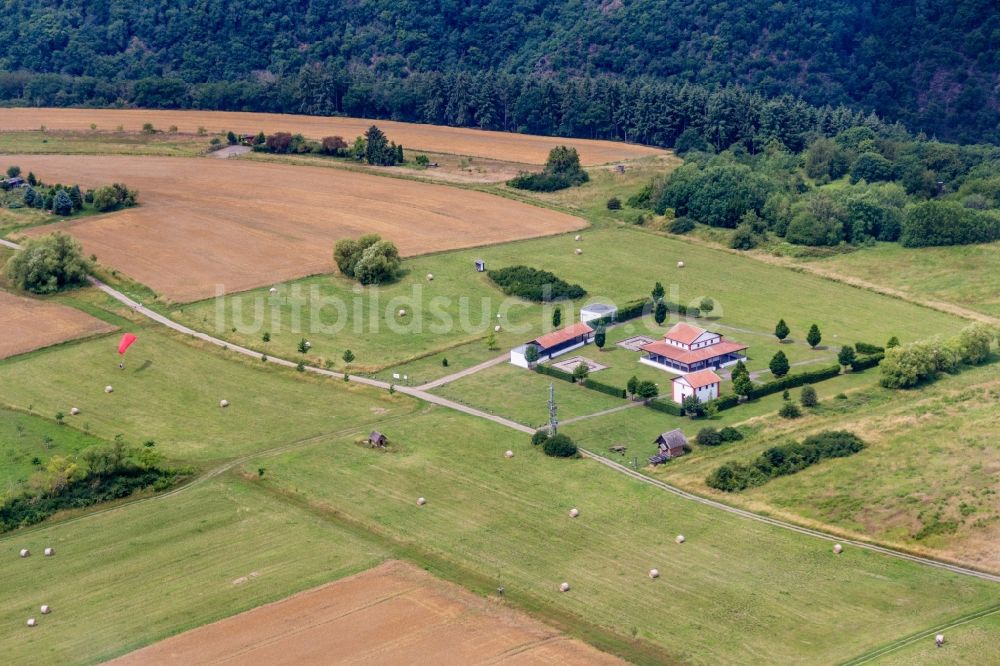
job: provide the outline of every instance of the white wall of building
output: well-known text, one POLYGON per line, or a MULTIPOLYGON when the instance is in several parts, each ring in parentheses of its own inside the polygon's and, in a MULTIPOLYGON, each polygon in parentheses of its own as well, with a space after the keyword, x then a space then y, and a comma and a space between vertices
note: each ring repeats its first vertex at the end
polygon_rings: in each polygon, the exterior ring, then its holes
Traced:
POLYGON ((702 387, 696 390, 683 381, 673 381, 673 400, 679 404, 681 404, 685 398, 691 395, 697 395, 700 402, 706 402, 718 398, 718 394, 719 384, 712 384, 708 386, 702 387))

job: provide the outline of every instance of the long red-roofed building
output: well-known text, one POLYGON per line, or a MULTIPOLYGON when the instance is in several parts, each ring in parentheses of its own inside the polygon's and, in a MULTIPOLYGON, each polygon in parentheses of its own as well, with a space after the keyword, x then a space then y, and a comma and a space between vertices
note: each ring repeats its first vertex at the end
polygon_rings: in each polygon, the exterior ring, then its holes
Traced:
POLYGON ((736 363, 746 357, 745 352, 747 345, 727 340, 719 334, 682 322, 674 325, 665 335, 663 341, 653 342, 642 347, 643 356, 639 359, 642 363, 678 374, 686 374, 708 369, 715 369, 736 363))
POLYGON ((580 322, 558 330, 550 332, 511 350, 510 355, 510 363, 522 367, 530 367, 525 355, 528 347, 533 345, 538 351, 538 361, 544 361, 585 345, 592 341, 594 336, 594 330, 586 323, 580 322))

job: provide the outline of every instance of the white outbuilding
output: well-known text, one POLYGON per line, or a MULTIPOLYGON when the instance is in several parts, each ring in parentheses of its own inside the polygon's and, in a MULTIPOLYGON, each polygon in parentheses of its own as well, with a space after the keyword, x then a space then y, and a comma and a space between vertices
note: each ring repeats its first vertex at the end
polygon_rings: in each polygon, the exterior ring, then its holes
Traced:
POLYGON ((596 320, 607 318, 613 322, 618 309, 615 306, 602 303, 594 303, 589 305, 582 307, 580 311, 580 321, 586 323, 596 320))

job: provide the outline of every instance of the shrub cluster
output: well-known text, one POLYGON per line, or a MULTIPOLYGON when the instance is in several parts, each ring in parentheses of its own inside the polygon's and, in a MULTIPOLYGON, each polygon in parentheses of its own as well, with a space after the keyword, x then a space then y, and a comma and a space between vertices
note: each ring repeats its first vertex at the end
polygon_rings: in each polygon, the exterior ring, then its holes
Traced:
POLYGON ((23 250, 11 257, 7 264, 6 270, 8 278, 17 288, 37 294, 49 294, 60 290, 83 285, 86 281, 88 265, 82 254, 82 249, 78 241, 65 234, 57 233, 25 241, 23 250))
POLYGON ((159 468, 159 458, 151 450, 129 447, 119 440, 112 444, 88 448, 75 457, 56 456, 48 462, 45 472, 40 472, 32 480, 33 489, 6 498, 0 506, 0 533, 40 522, 58 511, 90 506, 98 503, 126 497, 139 490, 150 487, 161 491, 177 481, 178 471, 159 468))
POLYGON ((955 372, 962 365, 973 365, 983 363, 990 357, 992 341, 998 337, 997 329, 986 324, 976 323, 964 328, 958 336, 944 340, 936 339, 915 342, 887 349, 881 363, 881 384, 888 388, 909 388, 926 381, 934 380, 941 372, 955 372))
POLYGON ((546 302, 562 300, 573 300, 585 296, 587 292, 579 285, 567 283, 550 272, 520 265, 492 270, 487 271, 488 277, 507 295, 514 296, 536 302, 546 302))
POLYGON ((573 457, 577 455, 578 451, 577 447, 570 437, 560 433, 546 438, 542 445, 544 454, 553 457, 573 457))
POLYGON ((704 446, 717 446, 723 443, 742 440, 744 435, 738 430, 732 427, 727 426, 720 430, 710 427, 702 428, 698 433, 696 437, 697 443, 704 446))
POLYGON ((534 191, 547 192, 555 191, 582 184, 589 180, 589 175, 582 169, 576 149, 559 146, 550 151, 544 170, 537 173, 530 173, 524 172, 509 181, 508 185, 515 188, 534 191))
POLYGON ((858 453, 866 447, 865 443, 853 433, 846 431, 825 431, 806 438, 800 443, 794 442, 766 450, 758 457, 748 463, 729 462, 720 466, 707 477, 706 482, 710 487, 727 492, 734 492, 762 485, 773 478, 796 473, 825 459, 845 457, 858 453))
POLYGON ((376 234, 363 235, 358 240, 346 239, 337 242, 334 251, 334 259, 341 273, 366 285, 383 283, 395 279, 399 272, 401 263, 398 250, 392 242, 384 240, 376 234))

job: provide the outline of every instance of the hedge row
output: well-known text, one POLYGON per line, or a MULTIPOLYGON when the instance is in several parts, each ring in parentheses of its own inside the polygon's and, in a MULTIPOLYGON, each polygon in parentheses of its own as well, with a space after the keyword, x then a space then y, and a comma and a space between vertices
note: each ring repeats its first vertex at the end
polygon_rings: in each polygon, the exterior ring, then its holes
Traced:
POLYGON ((666 413, 675 416, 683 416, 681 406, 671 401, 661 400, 652 400, 647 403, 646 406, 654 410, 666 413))
POLYGON ((583 385, 587 388, 613 396, 624 399, 626 398, 626 391, 625 389, 598 382, 588 377, 583 385))
POLYGON ((839 364, 818 370, 789 375, 761 385, 755 385, 748 395, 749 399, 754 399, 793 388, 826 380, 841 374, 839 364))
POLYGON ((720 411, 735 407, 740 404, 738 395, 732 394, 726 394, 714 400, 716 407, 720 411))
POLYGON ((872 355, 859 357, 854 360, 851 364, 852 371, 860 371, 877 366, 881 362, 885 355, 884 353, 880 352, 872 355))
POLYGON ((649 298, 630 301, 618 309, 614 316, 606 316, 588 322, 589 325, 596 330, 598 326, 607 326, 615 322, 621 322, 637 318, 642 316, 644 312, 651 311, 652 306, 649 298))
POLYGON ((571 383, 575 383, 575 379, 572 373, 566 372, 551 366, 540 364, 538 364, 534 367, 536 372, 557 378, 571 383))
POLYGON ((874 354, 878 354, 884 352, 884 347, 863 342, 855 342, 855 349, 857 353, 865 355, 874 354))

